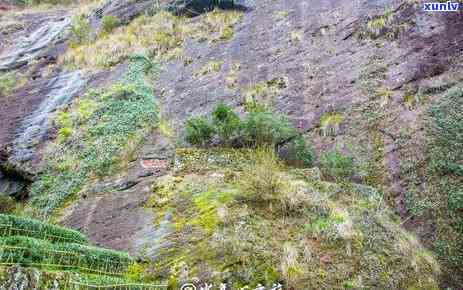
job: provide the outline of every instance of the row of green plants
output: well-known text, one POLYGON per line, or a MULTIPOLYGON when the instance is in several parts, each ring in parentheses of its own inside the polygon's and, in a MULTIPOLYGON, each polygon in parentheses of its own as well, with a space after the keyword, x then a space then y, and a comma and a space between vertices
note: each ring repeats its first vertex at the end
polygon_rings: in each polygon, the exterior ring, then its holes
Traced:
POLYGON ((132 261, 129 255, 126 253, 94 247, 86 245, 71 243, 54 243, 29 237, 21 236, 0 237, 0 263, 10 265, 19 264, 25 266, 38 266, 43 265, 47 267, 68 268, 75 268, 84 272, 97 272, 113 274, 122 274, 126 272, 129 265, 132 261))
POLYGON ((248 112, 246 116, 242 119, 235 113, 231 107, 221 102, 213 111, 210 119, 203 117, 194 117, 187 120, 185 126, 185 140, 192 145, 202 147, 209 147, 215 145, 224 147, 239 148, 252 148, 263 147, 271 145, 278 146, 286 146, 289 152, 290 158, 300 160, 304 166, 312 166, 314 159, 314 154, 311 145, 307 143, 302 135, 298 133, 287 117, 261 108, 257 108, 248 112))
MULTIPOLYGON (((256 148, 274 146, 282 159, 291 164, 300 165, 304 167, 310 167, 314 165, 315 155, 312 147, 291 123, 287 117, 273 112, 256 105, 241 119, 230 106, 222 103, 215 107, 210 118, 204 117, 194 117, 187 120, 185 126, 185 140, 193 146, 206 147, 217 146, 235 148, 256 148)), ((319 162, 324 175, 335 179, 351 177, 354 172, 354 160, 352 156, 342 153, 338 148, 321 154, 319 162)))
POLYGON ((15 236, 25 236, 45 240, 52 242, 68 242, 80 244, 87 244, 88 241, 85 235, 77 231, 54 225, 30 218, 11 215, 0 214, 0 233, 2 237, 15 236))
POLYGON ((139 143, 150 129, 157 123, 157 116, 154 95, 147 78, 154 72, 154 64, 144 56, 135 56, 129 62, 128 69, 123 80, 108 89, 98 90, 92 90, 76 100, 67 108, 58 113, 56 120, 56 124, 59 129, 57 139, 48 146, 45 156, 46 165, 43 172, 36 181, 32 184, 30 192, 31 199, 30 204, 39 216, 48 216, 68 198, 79 192, 84 184, 91 178, 102 178, 111 174, 124 161, 133 144, 139 143))

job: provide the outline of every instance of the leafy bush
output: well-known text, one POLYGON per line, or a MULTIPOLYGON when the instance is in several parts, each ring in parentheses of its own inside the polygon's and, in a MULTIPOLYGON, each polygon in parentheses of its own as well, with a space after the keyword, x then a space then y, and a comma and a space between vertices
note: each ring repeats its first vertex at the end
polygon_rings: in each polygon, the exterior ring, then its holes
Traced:
POLYGON ((246 118, 242 121, 230 106, 221 103, 213 110, 211 122, 204 117, 191 118, 187 120, 185 128, 185 138, 188 143, 198 146, 205 146, 210 144, 217 133, 220 144, 230 147, 249 147, 254 148, 271 146, 275 146, 279 147, 279 152, 282 158, 290 163, 309 167, 313 165, 314 159, 314 153, 312 148, 293 126, 286 117, 266 110, 262 107, 259 109, 248 112, 246 118))
POLYGON ((315 159, 315 154, 313 149, 311 145, 307 143, 303 136, 299 135, 279 149, 279 153, 280 157, 287 162, 287 163, 305 167, 312 167, 315 159))
POLYGON ((241 130, 241 134, 242 142, 248 146, 255 147, 273 144, 278 144, 297 134, 295 129, 287 118, 268 111, 259 111, 255 112, 250 112, 242 123, 241 130))
POLYGON ((226 144, 231 144, 233 138, 236 137, 237 132, 240 126, 240 120, 236 113, 228 106, 224 104, 219 104, 215 109, 212 114, 213 118, 213 122, 216 131, 222 141, 226 144))
POLYGON ((429 133, 430 137, 429 148, 432 169, 442 174, 452 173, 463 177, 463 116, 460 111, 463 107, 463 88, 457 87, 449 90, 437 103, 430 107, 429 112, 430 119, 429 126, 430 128, 429 133))
POLYGON ((197 117, 195 118, 191 118, 187 120, 185 129, 186 135, 186 139, 190 144, 200 146, 204 146, 209 145, 214 135, 215 131, 214 127, 212 126, 206 118, 202 117, 197 117))
POLYGON ((349 156, 343 154, 337 150, 331 150, 333 151, 326 152, 321 155, 320 160, 321 167, 323 174, 324 174, 334 179, 345 178, 350 177, 353 173, 354 166, 353 163, 353 157, 349 156))
POLYGON ((102 32, 108 34, 112 32, 120 23, 119 19, 111 15, 106 15, 102 18, 101 22, 101 26, 102 32))
POLYGON ((0 232, 2 237, 19 235, 24 236, 32 237, 40 239, 48 240, 52 242, 69 242, 83 244, 88 242, 86 236, 77 231, 68 229, 42 222, 38 220, 22 217, 0 214, 0 232))
POLYGON ((82 44, 88 41, 90 36, 91 28, 86 18, 82 16, 75 16, 72 20, 70 28, 71 36, 71 42, 73 45, 77 45, 82 44))

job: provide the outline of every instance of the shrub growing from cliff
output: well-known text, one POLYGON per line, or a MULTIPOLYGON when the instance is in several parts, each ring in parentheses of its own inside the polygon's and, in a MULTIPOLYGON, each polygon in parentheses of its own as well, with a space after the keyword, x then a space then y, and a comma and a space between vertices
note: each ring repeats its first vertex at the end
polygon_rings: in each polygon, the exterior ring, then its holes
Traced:
POLYGON ((269 145, 274 145, 279 144, 298 134, 295 129, 286 117, 269 111, 252 111, 247 115, 242 124, 240 134, 241 142, 247 146, 255 147, 269 145))
POLYGON ((214 128, 205 117, 197 117, 195 118, 191 118, 186 122, 185 129, 185 135, 186 141, 193 145, 202 146, 206 146, 210 143, 215 132, 214 128))
POLYGON ((236 113, 232 109, 232 108, 222 103, 215 108, 215 109, 212 113, 214 126, 219 137, 225 145, 231 145, 231 144, 236 136, 238 130, 240 126, 241 122, 239 118, 236 113))
POLYGON ((230 106, 221 103, 215 107, 212 113, 212 121, 204 117, 193 117, 187 120, 185 127, 185 138, 188 143, 197 146, 210 146, 213 140, 225 147, 242 147, 253 148, 273 146, 273 147, 286 146, 285 161, 305 166, 312 166, 314 159, 314 153, 312 148, 298 132, 285 116, 266 110, 257 110, 249 112, 242 121, 230 106))
POLYGON ((103 34, 107 34, 111 33, 114 29, 120 25, 120 22, 118 18, 111 15, 106 15, 102 18, 101 23, 101 29, 103 34))
POLYGON ((353 173, 354 169, 353 158, 352 156, 346 155, 337 150, 330 150, 332 151, 325 152, 321 155, 320 160, 321 169, 324 174, 333 179, 336 180, 350 177, 353 173))

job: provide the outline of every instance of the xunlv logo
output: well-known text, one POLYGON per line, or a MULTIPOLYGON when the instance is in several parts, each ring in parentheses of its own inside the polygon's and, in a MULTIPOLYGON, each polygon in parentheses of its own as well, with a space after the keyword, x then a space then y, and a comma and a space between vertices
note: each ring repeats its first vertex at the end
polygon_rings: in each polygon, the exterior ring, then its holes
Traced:
POLYGON ((424 3, 423 10, 426 11, 458 11, 459 7, 459 3, 454 3, 450 1, 446 2, 448 3, 442 3, 438 2, 434 3, 424 3))

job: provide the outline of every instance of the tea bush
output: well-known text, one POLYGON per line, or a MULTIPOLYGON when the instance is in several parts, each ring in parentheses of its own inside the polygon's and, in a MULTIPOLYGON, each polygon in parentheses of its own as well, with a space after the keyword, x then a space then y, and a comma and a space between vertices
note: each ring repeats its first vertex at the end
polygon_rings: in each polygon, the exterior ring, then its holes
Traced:
POLYGON ((339 179, 346 178, 350 177, 353 173, 354 169, 353 157, 343 154, 337 150, 330 150, 332 151, 325 152, 321 155, 320 160, 321 169, 324 174, 336 180, 339 179))
POLYGON ((53 242, 70 242, 74 243, 85 244, 88 242, 86 236, 77 231, 64 228, 59 226, 49 224, 38 220, 10 215, 0 214, 0 232, 2 237, 21 235, 46 240, 53 242))
POLYGON ((202 146, 206 146, 211 143, 215 130, 213 126, 209 122, 206 118, 202 117, 198 117, 194 118, 190 118, 186 123, 185 129, 186 141, 193 145, 202 146))

